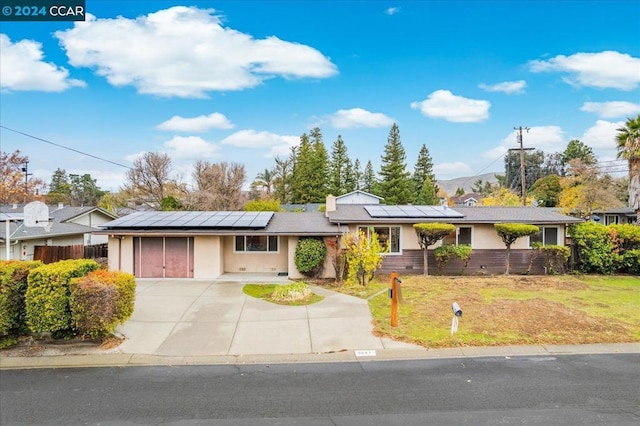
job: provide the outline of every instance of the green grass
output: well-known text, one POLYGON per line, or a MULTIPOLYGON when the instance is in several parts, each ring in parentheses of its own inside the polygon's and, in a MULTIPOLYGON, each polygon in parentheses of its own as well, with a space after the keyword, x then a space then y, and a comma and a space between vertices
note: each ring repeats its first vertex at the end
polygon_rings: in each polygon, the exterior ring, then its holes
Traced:
POLYGON ((252 297, 257 298, 276 304, 290 306, 302 306, 317 303, 325 298, 310 291, 303 297, 299 296, 303 288, 308 286, 301 282, 288 284, 246 284, 243 288, 244 293, 252 297))
POLYGON ((568 344, 591 343, 640 342, 640 278, 608 276, 544 276, 440 277, 404 276, 402 287, 404 303, 399 306, 399 326, 390 326, 390 301, 386 292, 373 296, 388 287, 388 277, 380 277, 365 288, 345 286, 335 290, 369 300, 377 334, 430 347, 478 346, 520 344, 568 344), (463 317, 459 319, 458 332, 452 336, 450 330, 453 314, 450 305, 455 301, 459 303, 463 311, 463 317))

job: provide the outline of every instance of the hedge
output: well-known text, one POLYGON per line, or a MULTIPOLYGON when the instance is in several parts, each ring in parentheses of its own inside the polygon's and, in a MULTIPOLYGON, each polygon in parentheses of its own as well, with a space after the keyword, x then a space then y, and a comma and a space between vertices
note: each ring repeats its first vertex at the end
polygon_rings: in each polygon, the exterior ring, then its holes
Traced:
POLYGON ((43 262, 37 261, 0 261, 0 336, 7 335, 19 335, 25 321, 25 295, 27 287, 27 277, 31 269, 41 266, 43 262))
POLYGON ((27 325, 32 332, 49 332, 53 333, 71 331, 72 327, 71 312, 69 305, 69 282, 72 278, 81 277, 99 268, 99 264, 93 260, 84 259, 66 260, 41 266, 31 270, 28 276, 28 285, 25 300, 27 325))
POLYGON ((294 259, 296 267, 300 273, 310 277, 317 277, 321 273, 327 253, 327 247, 322 239, 312 238, 303 238, 298 241, 295 251, 294 259))
POLYGON ((70 292, 69 302, 74 329, 81 335, 93 338, 99 338, 113 333, 118 325, 123 323, 133 315, 136 283, 133 275, 117 271, 111 272, 104 270, 97 270, 84 277, 72 279, 69 284, 70 292))

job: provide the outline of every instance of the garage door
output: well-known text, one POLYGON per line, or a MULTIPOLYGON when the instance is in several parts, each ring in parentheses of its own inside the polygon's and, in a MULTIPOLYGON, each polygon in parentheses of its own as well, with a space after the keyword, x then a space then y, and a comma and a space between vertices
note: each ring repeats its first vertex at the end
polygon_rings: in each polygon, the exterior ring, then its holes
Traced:
POLYGON ((134 273, 136 277, 143 278, 193 278, 193 237, 134 237, 134 273))

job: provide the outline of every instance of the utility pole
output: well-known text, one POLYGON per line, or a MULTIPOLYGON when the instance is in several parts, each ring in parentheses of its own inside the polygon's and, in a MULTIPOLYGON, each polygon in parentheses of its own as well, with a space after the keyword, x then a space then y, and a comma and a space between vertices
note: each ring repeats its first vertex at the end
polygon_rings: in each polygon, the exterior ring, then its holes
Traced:
POLYGON ((28 166, 29 162, 28 160, 23 163, 25 165, 21 169, 25 176, 25 193, 24 204, 26 204, 28 195, 28 177, 33 174, 32 173, 28 173, 28 166))
MULTIPOLYGON (((527 127, 518 126, 513 129, 518 131, 517 136, 518 142, 520 146, 517 150, 520 152, 520 161, 521 183, 521 192, 522 202, 523 206, 526 206, 526 180, 525 165, 524 150, 532 150, 535 148, 523 148, 523 130, 529 131, 531 129, 527 127)), ((510 149, 507 151, 513 151, 517 149, 510 149)))

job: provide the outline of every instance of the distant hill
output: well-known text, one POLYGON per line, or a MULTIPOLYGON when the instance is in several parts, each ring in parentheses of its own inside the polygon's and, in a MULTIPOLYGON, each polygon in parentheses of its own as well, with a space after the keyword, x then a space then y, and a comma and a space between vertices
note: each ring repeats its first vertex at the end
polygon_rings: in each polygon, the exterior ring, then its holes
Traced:
POLYGON ((484 182, 489 182, 493 184, 498 182, 495 175, 500 173, 496 172, 492 172, 476 176, 466 177, 461 177, 453 179, 445 180, 437 180, 438 186, 446 192, 450 196, 455 195, 457 188, 462 187, 465 191, 467 193, 471 192, 471 186, 480 179, 484 182))

